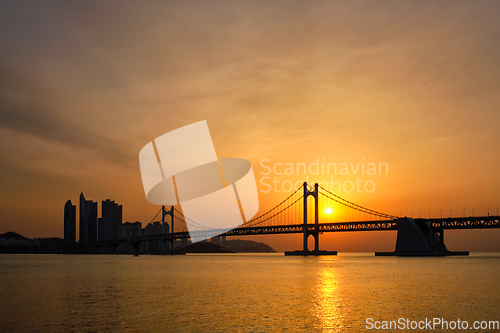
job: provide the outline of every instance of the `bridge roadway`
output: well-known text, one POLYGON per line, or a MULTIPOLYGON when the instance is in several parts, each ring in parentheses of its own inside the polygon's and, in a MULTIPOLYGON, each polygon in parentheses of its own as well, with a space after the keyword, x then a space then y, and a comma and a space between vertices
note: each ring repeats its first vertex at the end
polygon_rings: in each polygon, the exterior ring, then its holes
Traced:
MULTIPOLYGON (((303 233, 303 224, 294 224, 292 225, 260 226, 248 227, 240 227, 233 229, 219 229, 195 231, 191 232, 192 235, 202 235, 206 237, 213 237, 222 234, 226 236, 260 235, 271 234, 280 234, 303 233)), ((378 231, 397 230, 397 219, 392 220, 370 221, 319 223, 317 226, 314 224, 307 224, 307 228, 311 231, 326 232, 359 231, 378 231)), ((500 228, 500 216, 484 216, 480 217, 443 218, 427 219, 415 219, 415 221, 422 221, 431 222, 433 229, 442 229, 446 230, 457 229, 471 229, 500 228)), ((163 235, 165 241, 175 239, 190 238, 190 233, 186 231, 163 235)), ((139 242, 151 240, 162 240, 162 234, 132 237, 132 242, 139 242)), ((125 240, 116 240, 113 242, 120 242, 125 240)))

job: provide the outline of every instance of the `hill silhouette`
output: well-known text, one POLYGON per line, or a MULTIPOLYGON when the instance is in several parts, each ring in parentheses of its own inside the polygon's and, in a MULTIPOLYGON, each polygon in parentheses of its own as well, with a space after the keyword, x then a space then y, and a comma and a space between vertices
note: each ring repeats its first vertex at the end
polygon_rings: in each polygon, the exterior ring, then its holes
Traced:
POLYGON ((198 242, 187 246, 183 248, 178 249, 177 252, 182 253, 266 253, 275 252, 270 246, 264 243, 247 240, 227 240, 229 241, 211 242, 198 242))
POLYGON ((210 243, 204 242, 199 242, 192 244, 177 250, 176 252, 183 253, 235 253, 232 251, 228 250, 222 246, 211 242, 210 243))
POLYGON ((10 231, 2 234, 0 234, 0 239, 8 239, 21 240, 25 240, 29 239, 15 232, 10 231))
POLYGON ((276 252, 273 248, 268 245, 264 243, 250 240, 243 240, 237 239, 235 240, 229 240, 218 242, 214 242, 214 243, 222 246, 228 250, 237 253, 269 253, 276 252))

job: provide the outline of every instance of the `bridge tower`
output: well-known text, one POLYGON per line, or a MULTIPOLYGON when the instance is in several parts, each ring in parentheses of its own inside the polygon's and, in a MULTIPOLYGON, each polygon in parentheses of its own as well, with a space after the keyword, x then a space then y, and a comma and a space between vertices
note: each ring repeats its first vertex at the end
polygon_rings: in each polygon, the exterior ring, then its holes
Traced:
POLYGON ((307 182, 303 182, 303 224, 302 228, 303 232, 303 249, 294 251, 286 251, 284 255, 301 255, 305 256, 310 255, 336 255, 338 251, 320 251, 319 246, 319 187, 318 183, 315 183, 314 190, 310 191, 307 182), (315 204, 314 205, 314 226, 308 225, 308 200, 307 200, 309 196, 313 196, 315 204), (308 240, 309 236, 314 236, 315 246, 313 251, 308 251, 308 240))
POLYGON ((169 250, 172 254, 173 253, 174 247, 174 240, 173 236, 174 228, 174 206, 171 206, 170 210, 167 211, 164 205, 162 207, 162 229, 161 250, 162 254, 166 253, 166 243, 165 239, 168 233, 172 234, 172 238, 169 241, 169 250), (170 217, 171 222, 169 230, 166 230, 168 226, 169 225, 165 223, 165 218, 168 214, 170 217))
POLYGON ((308 240, 309 236, 313 235, 315 242, 315 252, 319 251, 319 243, 318 220, 318 183, 315 184, 313 191, 309 191, 307 182, 304 182, 303 187, 304 194, 303 195, 303 252, 306 253, 308 252, 308 240), (308 207, 307 200, 309 196, 313 196, 315 200, 315 204, 314 209, 315 212, 314 217, 314 230, 308 230, 308 207))

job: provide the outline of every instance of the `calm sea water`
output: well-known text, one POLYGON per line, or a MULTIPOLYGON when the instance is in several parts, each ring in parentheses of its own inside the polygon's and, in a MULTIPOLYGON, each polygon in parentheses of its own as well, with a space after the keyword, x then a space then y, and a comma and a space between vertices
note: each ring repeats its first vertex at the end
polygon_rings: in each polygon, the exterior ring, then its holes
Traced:
POLYGON ((115 255, 0 255, 0 330, 8 332, 59 331, 91 331, 256 332, 295 331, 316 332, 349 332, 366 331, 366 318, 377 320, 397 320, 404 317, 412 320, 439 317, 449 320, 500 320, 500 254, 478 254, 467 257, 419 258, 375 257, 371 254, 364 254, 315 257, 285 257, 281 254, 233 255, 142 256, 138 257, 115 255))

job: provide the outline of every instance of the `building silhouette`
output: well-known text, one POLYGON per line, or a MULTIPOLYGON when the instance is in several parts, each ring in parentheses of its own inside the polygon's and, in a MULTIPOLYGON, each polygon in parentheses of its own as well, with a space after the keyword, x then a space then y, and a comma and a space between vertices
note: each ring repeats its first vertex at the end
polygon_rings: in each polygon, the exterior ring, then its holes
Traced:
POLYGON ((117 229, 117 238, 119 239, 124 238, 141 236, 142 234, 142 226, 141 222, 138 222, 138 221, 133 223, 129 222, 122 223, 117 229))
MULTIPOLYGON (((142 230, 142 235, 149 235, 149 236, 161 234, 162 230, 162 224, 160 221, 156 221, 152 223, 151 222, 144 228, 142 230)), ((145 242, 145 244, 144 251, 147 252, 151 253, 155 253, 161 251, 161 241, 159 240, 152 240, 145 242)))
POLYGON ((122 206, 109 199, 107 199, 102 201, 101 217, 98 222, 98 240, 101 241, 116 239, 121 238, 118 235, 118 230, 122 224, 122 206))
POLYGON ((92 200, 86 200, 82 192, 80 195, 80 206, 79 217, 80 215, 79 223, 80 230, 79 243, 86 243, 93 242, 97 241, 97 202, 93 202, 92 200))
POLYGON ((66 247, 74 245, 76 242, 76 206, 71 204, 71 200, 68 200, 64 207, 64 242, 66 247))

